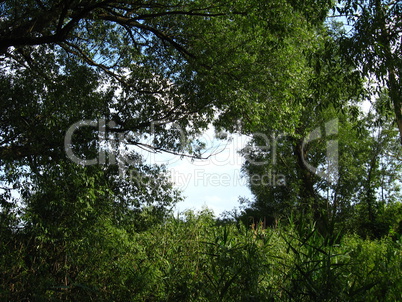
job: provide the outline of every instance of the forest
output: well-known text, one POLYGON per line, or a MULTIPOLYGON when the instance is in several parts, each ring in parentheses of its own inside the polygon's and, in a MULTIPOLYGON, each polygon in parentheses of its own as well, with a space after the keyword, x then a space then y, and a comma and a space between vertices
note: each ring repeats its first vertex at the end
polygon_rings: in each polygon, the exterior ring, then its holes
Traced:
POLYGON ((0 301, 402 301, 402 2, 397 0, 25 0, 0 0, 0 301), (151 164, 144 159, 145 152, 201 160, 208 157, 205 143, 200 138, 211 126, 223 142, 233 134, 246 135, 250 140, 240 153, 244 160, 242 172, 253 198, 239 197, 239 206, 217 217, 210 209, 174 211, 174 207, 186 198, 170 177, 165 164, 151 164), (281 176, 272 183, 272 173, 281 176))

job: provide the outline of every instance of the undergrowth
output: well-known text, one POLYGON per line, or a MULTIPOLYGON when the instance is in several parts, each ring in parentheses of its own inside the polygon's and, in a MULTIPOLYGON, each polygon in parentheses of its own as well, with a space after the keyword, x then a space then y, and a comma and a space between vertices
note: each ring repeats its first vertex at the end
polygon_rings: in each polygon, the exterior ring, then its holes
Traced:
POLYGON ((125 231, 106 223, 94 227, 98 231, 87 236, 83 234, 79 239, 50 242, 32 235, 28 237, 21 235, 2 240, 0 301, 248 301, 402 301, 402 254, 400 241, 389 238, 378 240, 365 240, 353 235, 339 236, 335 234, 325 238, 316 230, 314 225, 291 225, 265 229, 237 224, 217 225, 211 213, 207 210, 197 213, 188 211, 181 217, 172 217, 162 224, 138 233, 125 231))

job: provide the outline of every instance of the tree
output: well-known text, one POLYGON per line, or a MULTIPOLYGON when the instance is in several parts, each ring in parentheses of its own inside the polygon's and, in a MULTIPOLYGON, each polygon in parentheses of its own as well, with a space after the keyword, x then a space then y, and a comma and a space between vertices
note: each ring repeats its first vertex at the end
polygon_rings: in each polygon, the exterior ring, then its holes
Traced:
POLYGON ((252 144, 243 151, 246 158, 246 164, 244 170, 250 181, 250 186, 256 197, 254 205, 258 208, 264 209, 264 214, 270 222, 283 216, 287 217, 296 211, 318 223, 324 229, 323 224, 329 214, 326 210, 330 206, 320 192, 326 192, 337 177, 336 173, 328 173, 325 177, 316 175, 311 167, 323 168, 327 159, 327 142, 323 136, 308 139, 309 135, 321 133, 320 127, 326 125, 324 131, 327 135, 336 134, 338 129, 331 129, 331 120, 336 128, 336 108, 352 112, 357 109, 352 106, 345 105, 351 100, 355 99, 361 88, 359 76, 337 56, 337 48, 333 37, 336 33, 336 28, 332 29, 324 28, 322 24, 315 27, 310 43, 298 49, 298 59, 299 69, 304 71, 298 74, 293 87, 283 87, 282 93, 274 96, 289 108, 284 114, 282 106, 279 110, 268 114, 264 113, 257 117, 255 125, 248 129, 254 133, 252 144), (269 183, 253 182, 264 177, 273 180, 269 183), (291 93, 293 88, 298 93, 291 93))
POLYGON ((253 200, 247 202, 241 216, 244 218, 253 217, 255 221, 263 220, 269 225, 275 225, 281 220, 287 220, 292 217, 298 221, 302 220, 313 221, 324 236, 336 228, 359 233, 362 237, 379 238, 388 234, 400 222, 387 209, 396 207, 400 189, 398 180, 401 174, 400 153, 397 147, 397 132, 390 121, 379 124, 373 122, 378 114, 374 111, 365 117, 362 112, 359 119, 351 118, 349 109, 343 113, 330 107, 313 116, 308 112, 304 115, 299 128, 307 137, 318 130, 324 134, 327 129, 319 125, 329 125, 328 120, 336 120, 338 128, 335 136, 322 136, 314 140, 298 139, 293 135, 279 134, 273 129, 266 129, 254 136, 251 144, 244 151, 247 160, 243 168, 254 196, 253 200), (326 164, 334 160, 328 152, 331 142, 336 142, 336 160, 331 163, 336 165, 336 174, 326 174, 332 166, 326 164), (325 173, 320 174, 320 167, 325 173))
POLYGON ((373 93, 377 95, 382 91, 386 90, 389 97, 389 101, 385 106, 392 106, 396 123, 398 127, 402 144, 402 85, 401 80, 402 76, 402 45, 401 41, 402 29, 402 22, 401 18, 402 10, 402 4, 398 1, 388 0, 387 1, 375 0, 371 1, 351 0, 340 1, 341 6, 337 8, 338 12, 346 16, 349 24, 352 26, 352 30, 343 36, 341 40, 343 47, 342 51, 345 57, 355 64, 356 68, 361 72, 361 74, 374 82, 373 93))
MULTIPOLYGON (((63 288, 71 289, 79 277, 80 268, 71 259, 71 251, 92 252, 89 242, 109 230, 133 233, 147 229, 153 224, 162 222, 170 208, 180 197, 166 178, 163 168, 145 165, 138 153, 139 148, 152 152, 164 151, 179 155, 201 157, 201 144, 193 139, 212 122, 231 130, 236 130, 235 121, 241 118, 244 124, 253 123, 252 115, 268 108, 264 98, 276 95, 287 85, 291 86, 297 81, 291 76, 300 71, 298 45, 310 41, 312 36, 305 16, 312 15, 309 7, 299 7, 295 1, 274 0, 269 2, 253 1, 173 1, 77 0, 52 1, 40 0, 12 1, 0 1, 0 79, 1 95, 0 140, 1 220, 3 249, 12 251, 1 259, 4 264, 16 253, 18 262, 2 275, 3 280, 18 280, 23 288, 18 300, 29 299, 33 290, 42 298, 41 292, 63 288), (22 281, 18 277, 21 271, 37 273, 43 277, 35 290, 31 285, 32 274, 22 281)), ((285 107, 277 97, 271 107, 285 107)), ((101 240, 100 249, 108 247, 109 243, 101 240)))
POLYGON ((354 227, 357 233, 363 237, 378 238, 388 235, 393 228, 400 223, 397 212, 392 214, 389 209, 398 209, 400 197, 400 188, 399 181, 401 170, 400 156, 401 152, 398 147, 398 132, 395 128, 394 121, 392 118, 385 119, 383 116, 380 123, 377 117, 384 114, 383 102, 389 102, 387 94, 381 94, 375 105, 365 118, 366 127, 369 134, 369 138, 365 143, 369 150, 366 151, 364 168, 365 172, 361 177, 361 182, 360 189, 356 190, 356 197, 354 213, 354 227))
MULTIPOLYGON (((292 101, 297 110, 293 115, 291 124, 281 128, 277 127, 278 123, 273 123, 262 116, 258 117, 259 122, 250 145, 242 151, 247 160, 243 168, 254 197, 246 206, 243 216, 253 216, 255 220, 264 219, 270 226, 282 218, 293 216, 315 222, 321 233, 325 234, 333 230, 335 224, 341 224, 344 228, 365 229, 353 222, 356 214, 355 205, 365 209, 370 208, 372 215, 366 226, 376 225, 376 208, 382 203, 387 203, 392 201, 378 196, 380 190, 391 195, 398 188, 395 179, 400 173, 397 154, 394 149, 392 126, 386 125, 385 114, 383 118, 384 127, 373 126, 373 120, 378 119, 378 110, 365 117, 357 105, 362 87, 360 78, 351 65, 343 60, 336 45, 336 38, 339 34, 339 27, 335 24, 334 28, 324 29, 315 48, 306 53, 304 79, 299 82, 299 98, 292 101), (387 178, 394 179, 389 183, 383 180, 387 178)), ((377 109, 388 100, 383 98, 377 102, 377 109)), ((362 215, 368 219, 362 210, 358 215, 362 215)))
MULTIPOLYGON (((201 145, 192 139, 215 119, 216 125, 231 130, 236 130, 234 121, 241 118, 244 124, 253 123, 253 115, 270 107, 290 110, 277 97, 286 85, 294 86, 295 80, 291 75, 300 71, 298 45, 310 41, 313 35, 304 16, 310 15, 308 7, 300 7, 291 1, 274 1, 268 4, 237 1, 232 3, 203 1, 173 1, 162 4, 151 1, 141 4, 124 1, 89 1, 28 1, 17 3, 13 1, 2 1, 0 5, 4 13, 0 26, 2 103, 0 154, 4 182, 12 185, 43 172, 50 163, 64 165, 66 154, 77 163, 118 165, 124 171, 131 162, 139 169, 134 147, 142 148, 152 152, 164 151, 184 155, 201 157, 201 145), (265 98, 276 100, 268 107, 265 98)), ((297 94, 295 87, 290 93, 297 94)))
MULTIPOLYGON (((217 109, 230 115, 229 122, 238 117, 253 114, 254 106, 248 102, 265 96, 252 91, 255 82, 264 83, 273 83, 285 81, 285 75, 280 75, 289 60, 284 55, 289 47, 289 40, 293 37, 303 38, 304 34, 294 25, 302 23, 293 10, 292 4, 301 10, 301 14, 309 14, 306 7, 301 8, 291 2, 277 0, 269 4, 234 2, 229 5, 225 2, 195 1, 188 2, 174 1, 162 4, 151 1, 141 5, 124 1, 29 1, 17 4, 11 1, 1 2, 3 13, 1 38, 3 70, 9 71, 7 78, 38 78, 39 86, 45 80, 42 90, 49 91, 47 85, 71 86, 72 82, 79 83, 84 79, 72 80, 74 75, 63 70, 73 61, 78 66, 73 68, 87 69, 99 81, 93 86, 103 86, 96 91, 104 104, 90 109, 116 124, 107 131, 118 133, 130 133, 134 136, 147 134, 155 136, 150 145, 135 139, 126 139, 125 143, 148 148, 154 151, 160 150, 182 152, 187 144, 187 138, 205 128, 217 109), (181 131, 168 131, 172 122, 179 126, 181 131), (20 72, 11 76, 11 70, 20 72), (67 84, 62 80, 70 79, 67 84)), ((12 150, 6 141, 1 153, 3 158, 11 154, 24 156, 37 152, 14 141, 12 150)), ((8 92, 4 108, 17 103, 8 92)), ((44 124, 46 115, 35 113, 42 118, 34 122, 44 124)), ((47 149, 56 149, 56 143, 49 141, 47 149)), ((5 125, 15 118, 11 116, 5 125)), ((69 119, 70 125, 77 120, 69 119)), ((272 86, 272 90, 280 88, 272 86)))
MULTIPOLYGON (((200 98, 197 104, 188 100, 192 95, 189 85, 189 77, 184 70, 184 62, 192 56, 181 44, 169 37, 179 35, 174 32, 166 32, 166 23, 170 23, 171 28, 182 17, 193 14, 201 17, 209 13, 197 6, 187 5, 179 7, 176 2, 168 5, 146 4, 139 7, 135 4, 107 1, 62 1, 58 3, 51 1, 30 1, 20 4, 9 1, 1 3, 5 13, 2 23, 3 67, 5 80, 14 81, 3 86, 18 89, 14 82, 16 78, 27 79, 36 77, 38 87, 33 88, 35 95, 25 95, 28 106, 34 106, 32 100, 41 96, 45 105, 37 109, 49 109, 49 112, 26 112, 33 121, 25 121, 26 126, 31 127, 35 124, 46 124, 55 111, 59 111, 61 106, 54 104, 52 109, 47 106, 51 95, 60 102, 64 92, 60 87, 71 87, 71 94, 75 94, 82 87, 76 87, 78 83, 85 83, 89 86, 85 93, 98 91, 94 94, 104 99, 98 100, 86 98, 86 107, 82 107, 77 117, 71 112, 65 116, 67 124, 62 126, 57 120, 58 128, 65 132, 69 126, 81 118, 90 119, 102 117, 117 124, 110 131, 121 133, 131 132, 133 135, 147 131, 160 134, 151 147, 155 150, 172 147, 180 133, 170 131, 171 135, 166 135, 165 125, 175 121, 184 123, 184 117, 189 120, 191 115, 196 115, 208 104, 200 98), (60 93, 53 96, 52 92, 60 93)), ((9 141, 5 140, 5 145, 2 149, 2 158, 13 155, 23 157, 36 152, 14 140, 11 149, 9 141)), ((22 101, 13 99, 15 93, 12 89, 8 89, 3 108, 9 108, 13 104, 19 105, 22 101)), ((64 101, 65 109, 73 111, 71 107, 79 105, 85 96, 74 95, 76 102, 64 101)), ((60 143, 58 138, 57 142, 46 142, 43 149, 56 149, 60 143)), ((9 120, 3 121, 6 126, 15 118, 10 114, 9 120)), ((131 144, 142 144, 133 138, 131 144)))

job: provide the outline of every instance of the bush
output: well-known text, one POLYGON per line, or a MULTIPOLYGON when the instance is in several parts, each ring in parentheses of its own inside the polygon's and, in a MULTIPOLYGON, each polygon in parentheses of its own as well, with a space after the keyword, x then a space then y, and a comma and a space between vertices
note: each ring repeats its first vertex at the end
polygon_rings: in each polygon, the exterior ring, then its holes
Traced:
POLYGON ((114 226, 106 220, 93 226, 78 238, 61 241, 47 241, 39 237, 17 236, 2 242, 0 300, 6 301, 226 301, 402 301, 402 263, 401 242, 389 238, 370 240, 348 235, 341 238, 335 235, 323 238, 313 225, 293 225, 271 229, 264 229, 259 226, 252 228, 240 224, 228 223, 218 225, 209 210, 194 213, 190 211, 179 217, 171 217, 162 223, 142 232, 130 232, 114 226))

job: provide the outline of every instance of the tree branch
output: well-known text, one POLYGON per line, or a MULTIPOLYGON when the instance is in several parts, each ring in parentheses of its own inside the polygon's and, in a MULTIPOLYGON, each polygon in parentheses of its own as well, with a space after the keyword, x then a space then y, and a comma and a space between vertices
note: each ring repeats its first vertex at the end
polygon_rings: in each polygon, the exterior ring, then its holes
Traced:
POLYGON ((106 21, 109 21, 117 23, 123 26, 132 26, 152 33, 163 41, 167 42, 171 45, 177 50, 184 55, 192 58, 196 57, 188 51, 181 45, 175 41, 167 35, 159 30, 150 26, 140 23, 134 19, 122 16, 113 16, 109 14, 99 14, 98 17, 106 21))

